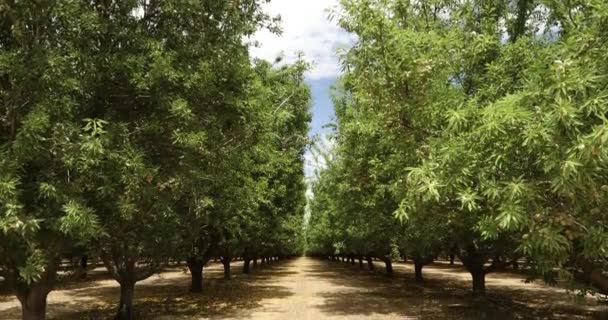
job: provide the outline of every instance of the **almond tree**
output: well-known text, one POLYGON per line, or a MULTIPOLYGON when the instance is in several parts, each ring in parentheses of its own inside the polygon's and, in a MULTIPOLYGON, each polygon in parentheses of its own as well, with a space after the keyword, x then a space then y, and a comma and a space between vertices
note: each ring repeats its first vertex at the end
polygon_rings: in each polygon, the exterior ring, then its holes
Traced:
POLYGON ((79 7, 72 3, 4 1, 0 6, 0 276, 4 277, 3 285, 16 295, 22 306, 23 319, 45 319, 46 297, 58 281, 66 275, 57 273, 63 255, 103 234, 102 226, 93 209, 89 205, 82 187, 88 183, 84 177, 89 163, 99 157, 99 136, 103 133, 102 123, 85 116, 89 90, 95 80, 91 75, 81 71, 92 68, 91 58, 81 55, 82 46, 87 44, 74 31, 81 25, 79 7))

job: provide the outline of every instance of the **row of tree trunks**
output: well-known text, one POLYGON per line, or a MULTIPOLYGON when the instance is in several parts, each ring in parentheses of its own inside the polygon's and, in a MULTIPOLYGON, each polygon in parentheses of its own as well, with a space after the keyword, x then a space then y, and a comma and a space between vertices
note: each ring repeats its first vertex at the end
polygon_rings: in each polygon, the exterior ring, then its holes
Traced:
MULTIPOLYGON (((211 258, 207 257, 198 258, 194 257, 188 257, 186 260, 191 276, 191 281, 190 292, 201 292, 203 288, 203 276, 204 268, 211 258)), ((243 257, 243 273, 247 274, 251 272, 251 267, 256 268, 258 264, 258 257, 243 257)), ((221 257, 219 259, 223 266, 224 270, 224 279, 230 279, 232 274, 231 271, 231 261, 235 261, 228 257, 221 257)), ((278 257, 262 257, 261 259, 263 263, 269 263, 267 262, 278 260, 278 257)))

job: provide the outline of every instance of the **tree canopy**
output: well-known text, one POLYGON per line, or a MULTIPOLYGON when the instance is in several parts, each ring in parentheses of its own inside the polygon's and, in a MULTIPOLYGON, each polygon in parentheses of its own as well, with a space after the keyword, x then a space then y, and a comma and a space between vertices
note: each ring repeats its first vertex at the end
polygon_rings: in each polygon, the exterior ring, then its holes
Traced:
POLYGON ((554 270, 559 269, 562 277, 579 279, 573 283, 605 293, 605 215, 603 211, 605 172, 606 34, 600 26, 606 22, 608 7, 603 1, 445 1, 345 0, 335 15, 341 26, 357 35, 357 43, 342 56, 344 74, 337 90, 335 107, 337 119, 331 163, 317 175, 309 236, 312 252, 327 255, 350 253, 383 257, 390 246, 422 264, 441 253, 456 254, 472 276, 474 294, 484 294, 484 274, 501 269, 525 256, 534 274, 549 281, 555 278, 554 270))
POLYGON ((303 155, 307 143, 310 94, 303 77, 309 66, 301 60, 284 66, 250 58, 248 37, 262 27, 278 33, 277 19, 262 12, 263 0, 237 1, 179 1, 133 0, 125 1, 7 1, 0 3, 0 276, 21 301, 24 319, 44 319, 46 297, 57 281, 86 271, 58 272, 61 261, 77 252, 100 259, 122 288, 117 318, 131 318, 135 283, 161 271, 170 261, 186 259, 193 276, 192 291, 202 287, 202 267, 212 257, 222 257, 228 278, 230 261, 237 256, 252 259, 290 255, 303 251, 301 238, 304 206, 303 155))

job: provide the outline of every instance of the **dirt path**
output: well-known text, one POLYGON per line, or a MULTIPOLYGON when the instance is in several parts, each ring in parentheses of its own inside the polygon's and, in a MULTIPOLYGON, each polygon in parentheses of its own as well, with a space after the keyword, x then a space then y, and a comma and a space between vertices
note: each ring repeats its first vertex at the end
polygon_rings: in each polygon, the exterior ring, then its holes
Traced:
MULTIPOLYGON (((349 264, 306 258, 299 258, 261 266, 249 275, 239 275, 229 281, 222 280, 221 266, 215 265, 206 269, 205 291, 200 294, 187 293, 189 277, 183 270, 174 269, 137 284, 136 300, 139 319, 333 319, 544 319, 605 319, 606 307, 591 299, 577 301, 562 290, 538 284, 524 284, 520 275, 504 273, 491 275, 488 280, 489 299, 482 303, 476 302, 470 296, 468 275, 459 267, 437 264, 424 270, 427 280, 424 286, 414 284, 411 264, 395 264, 396 275, 392 277, 381 275, 382 264, 376 263, 379 272, 371 273, 349 264)), ((50 319, 104 319, 111 316, 118 296, 118 288, 113 280, 101 278, 93 281, 72 283, 50 294, 48 311, 50 319)), ((0 319, 19 319, 19 304, 11 296, 0 296, 0 319)), ((238 262, 233 268, 235 274, 241 273, 238 262)))

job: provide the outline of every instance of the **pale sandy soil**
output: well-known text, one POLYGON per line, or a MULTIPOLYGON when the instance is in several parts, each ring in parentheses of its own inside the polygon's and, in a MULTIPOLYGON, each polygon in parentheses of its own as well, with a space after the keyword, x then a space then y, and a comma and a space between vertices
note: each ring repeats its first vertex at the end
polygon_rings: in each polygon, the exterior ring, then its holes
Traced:
MULTIPOLYGON (((238 275, 230 281, 221 280, 221 267, 215 264, 206 270, 206 288, 202 294, 188 294, 189 275, 184 270, 174 269, 139 283, 136 290, 138 319, 395 319, 608 319, 608 307, 592 298, 577 299, 560 289, 538 284, 524 284, 522 276, 508 273, 490 275, 487 282, 488 299, 480 302, 471 298, 469 275, 459 267, 440 264, 424 268, 426 282, 423 286, 413 283, 412 265, 399 263, 395 265, 396 275, 390 278, 381 274, 383 264, 376 262, 377 272, 368 272, 350 264, 306 258, 299 258, 261 266, 249 275, 238 275)), ((119 293, 116 281, 104 279, 103 274, 98 274, 91 281, 71 283, 50 294, 48 312, 50 319, 103 319, 111 317, 119 293)), ((13 297, 0 295, 0 320, 18 319, 20 310, 17 302, 13 297)), ((240 274, 240 263, 235 263, 233 269, 234 274, 240 274)))

